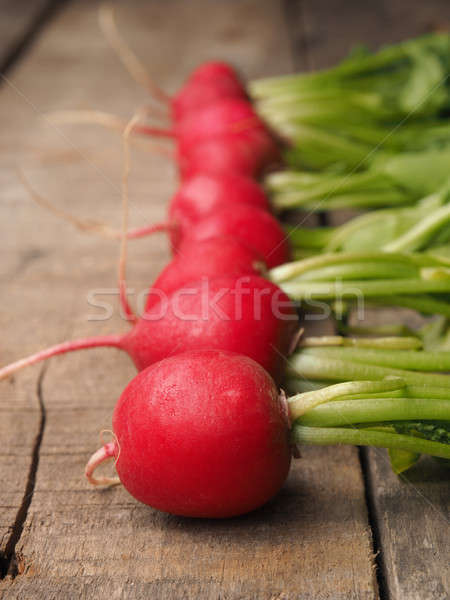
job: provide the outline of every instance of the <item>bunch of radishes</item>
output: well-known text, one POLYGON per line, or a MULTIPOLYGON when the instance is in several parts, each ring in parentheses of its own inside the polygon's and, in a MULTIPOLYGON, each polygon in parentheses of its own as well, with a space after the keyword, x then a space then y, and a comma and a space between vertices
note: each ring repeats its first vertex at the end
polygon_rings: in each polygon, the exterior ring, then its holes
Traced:
POLYGON ((289 470, 290 456, 288 409, 273 380, 280 381, 298 323, 294 305, 279 287, 262 277, 266 269, 286 262, 290 253, 282 228, 269 212, 268 200, 259 185, 249 176, 263 170, 276 154, 276 144, 253 109, 234 71, 227 64, 212 62, 198 68, 172 102, 181 176, 181 187, 172 200, 169 211, 174 256, 150 289, 144 315, 136 317, 122 295, 132 327, 130 333, 71 341, 52 347, 0 370, 0 379, 23 367, 54 355, 93 346, 113 346, 127 351, 141 373, 128 385, 114 412, 113 424, 115 439, 94 455, 86 468, 91 482, 104 482, 93 477, 93 469, 106 458, 114 456, 121 481, 136 498, 159 509, 183 515, 221 517, 244 513, 264 503, 279 489, 289 470))
MULTIPOLYGON (((127 334, 103 336, 65 342, 0 369, 0 379, 26 366, 61 353, 92 347, 111 346, 127 351, 140 372, 124 390, 113 414, 114 440, 102 446, 89 460, 85 473, 93 485, 121 482, 134 497, 150 506, 176 514, 199 517, 226 517, 241 514, 261 506, 279 490, 289 471, 292 442, 370 444, 450 458, 450 446, 441 442, 376 429, 358 430, 366 407, 354 402, 359 398, 366 400, 371 394, 416 395, 422 391, 408 390, 401 378, 385 382, 351 382, 292 397, 288 402, 277 386, 283 374, 286 359, 296 342, 298 322, 295 306, 281 288, 264 277, 266 270, 290 260, 289 246, 282 229, 271 214, 267 198, 255 178, 278 158, 277 144, 253 108, 234 70, 223 62, 209 62, 196 69, 178 94, 170 100, 161 90, 156 95, 169 105, 174 126, 168 130, 143 125, 134 117, 124 130, 124 140, 135 129, 147 134, 173 137, 176 142, 181 184, 169 207, 168 222, 127 233, 127 218, 120 236, 123 250, 128 239, 162 228, 170 232, 173 258, 150 288, 144 314, 137 317, 127 302, 124 277, 119 277, 120 299, 132 329, 127 334), (119 479, 93 476, 95 468, 108 458, 114 458, 119 479), (350 428, 335 427, 345 422, 350 428)), ((448 420, 450 401, 438 390, 439 401, 427 404, 406 402, 409 418, 448 420)), ((385 404, 372 407, 373 420, 385 421, 394 414, 388 397, 385 404)), ((142 70, 125 51, 122 55, 132 67, 141 78, 142 70)))

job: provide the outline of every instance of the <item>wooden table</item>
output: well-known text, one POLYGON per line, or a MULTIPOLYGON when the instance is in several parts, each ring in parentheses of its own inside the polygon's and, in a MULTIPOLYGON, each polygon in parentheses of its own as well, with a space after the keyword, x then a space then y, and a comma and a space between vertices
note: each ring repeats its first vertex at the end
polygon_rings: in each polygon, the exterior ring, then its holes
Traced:
MULTIPOLYGON (((117 396, 135 372, 127 357, 115 350, 100 349, 59 358, 28 369, 0 385, 0 595, 6 599, 181 598, 343 600, 435 600, 448 598, 448 486, 443 468, 426 459, 400 480, 390 472, 385 452, 344 448, 305 448, 279 497, 257 512, 241 518, 218 522, 183 519, 159 513, 137 503, 120 487, 107 490, 91 489, 81 474, 88 456, 98 447, 98 431, 108 427, 117 396)), ((58 109, 89 108, 110 111, 128 119, 135 107, 146 102, 146 95, 126 74, 98 30, 95 3, 89 0, 59 4, 35 0, 2 0, 0 60, 8 67, 0 89, 1 299, 1 364, 67 338, 125 330, 127 326, 115 310, 108 320, 93 320, 104 312, 88 303, 91 296, 116 306, 114 291, 118 244, 79 233, 32 203, 17 178, 15 168, 19 164, 38 189, 68 211, 120 226, 121 144, 116 133, 89 126, 54 125, 45 114, 58 109)), ((131 1, 119 5, 118 16, 121 30, 164 88, 174 92, 192 68, 205 59, 217 57, 232 61, 247 78, 321 67, 338 61, 356 42, 365 41, 373 46, 415 35, 444 22, 449 17, 447 0, 358 2, 351 0, 244 0, 222 1, 195 0, 131 1)), ((177 181, 171 163, 137 145, 133 150, 131 185, 131 224, 160 220, 177 181)), ((144 290, 169 258, 166 241, 157 235, 129 247, 129 285, 137 291, 144 290)))

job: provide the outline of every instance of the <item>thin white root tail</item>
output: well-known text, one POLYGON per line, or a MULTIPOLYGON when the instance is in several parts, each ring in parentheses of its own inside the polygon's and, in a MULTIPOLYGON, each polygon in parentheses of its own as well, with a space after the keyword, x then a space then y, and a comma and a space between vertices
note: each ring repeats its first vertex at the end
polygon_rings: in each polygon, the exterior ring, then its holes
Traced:
MULTIPOLYGON (((114 131, 122 133, 127 124, 125 120, 116 115, 102 111, 88 109, 90 110, 62 110, 46 113, 45 118, 48 122, 54 125, 75 124, 85 124, 96 125, 114 131)), ((176 156, 173 150, 164 145, 142 139, 143 136, 150 137, 153 128, 145 126, 141 126, 132 132, 136 135, 131 138, 133 144, 139 146, 144 150, 153 154, 158 154, 171 160, 175 160, 176 156)), ((159 118, 167 118, 153 107, 146 105, 135 111, 147 116, 155 115, 159 118)))
POLYGON ((92 485, 99 486, 111 486, 121 484, 119 477, 110 477, 104 476, 98 477, 94 477, 94 471, 100 464, 109 459, 115 458, 116 452, 116 442, 112 441, 104 445, 93 454, 88 461, 85 468, 85 476, 92 485))
POLYGON ((142 62, 131 49, 119 33, 115 21, 114 10, 112 6, 108 4, 104 4, 99 7, 98 17, 100 27, 105 37, 129 73, 136 82, 149 92, 152 97, 167 106, 171 100, 170 96, 163 91, 151 78, 142 62))
POLYGON ((134 126, 138 123, 141 118, 141 112, 136 112, 128 122, 123 132, 123 163, 122 186, 122 223, 121 242, 118 269, 118 282, 120 302, 128 320, 133 323, 137 321, 137 317, 128 301, 126 289, 126 273, 127 251, 127 240, 129 212, 129 178, 131 167, 130 155, 129 138, 134 126))
POLYGON ((126 124, 121 118, 111 113, 97 110, 58 110, 46 114, 46 118, 52 123, 57 124, 96 124, 108 128, 118 130, 122 130, 126 124))
POLYGON ((103 223, 92 220, 82 220, 61 209, 37 192, 32 186, 24 174, 22 170, 18 168, 17 171, 18 176, 31 198, 37 204, 58 217, 69 222, 78 229, 84 232, 94 233, 110 239, 122 239, 122 232, 114 229, 103 223))
MULTIPOLYGON (((62 210, 49 200, 37 192, 33 187, 22 171, 18 168, 17 173, 20 180, 29 194, 31 199, 43 208, 56 216, 68 222, 79 230, 85 233, 94 234, 108 239, 121 240, 123 235, 121 230, 111 227, 104 223, 90 219, 82 220, 67 212, 62 210)), ((132 229, 127 231, 127 240, 134 240, 156 233, 166 233, 173 229, 177 229, 175 225, 168 222, 162 222, 132 229)))

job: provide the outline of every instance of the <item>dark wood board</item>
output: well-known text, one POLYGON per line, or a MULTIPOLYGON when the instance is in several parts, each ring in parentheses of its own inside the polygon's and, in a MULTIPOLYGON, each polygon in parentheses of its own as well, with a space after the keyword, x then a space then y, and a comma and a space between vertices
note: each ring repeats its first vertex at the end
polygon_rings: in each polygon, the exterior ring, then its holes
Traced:
POLYGON ((19 56, 20 52, 26 50, 27 45, 32 42, 33 38, 38 34, 40 29, 51 16, 64 2, 56 0, 0 0, 0 72, 4 72, 8 67, 14 63, 19 56))

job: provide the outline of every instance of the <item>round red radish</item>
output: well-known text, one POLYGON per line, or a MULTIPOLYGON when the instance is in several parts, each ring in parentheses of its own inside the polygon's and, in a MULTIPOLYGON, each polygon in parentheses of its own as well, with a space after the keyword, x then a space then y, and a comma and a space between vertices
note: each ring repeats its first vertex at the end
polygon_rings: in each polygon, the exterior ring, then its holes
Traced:
POLYGON ((266 369, 277 381, 281 379, 298 321, 294 305, 279 287, 267 280, 255 275, 238 277, 225 277, 205 278, 187 284, 169 295, 158 294, 159 302, 148 302, 149 308, 120 342, 120 347, 130 355, 139 371, 169 356, 190 350, 211 348, 237 352, 253 359, 266 369))
POLYGON ((269 165, 278 161, 278 150, 269 133, 258 130, 249 132, 244 136, 229 135, 219 136, 205 140, 200 143, 190 147, 187 152, 178 147, 177 151, 177 159, 181 177, 185 179, 197 173, 238 174, 250 177, 256 177, 269 165))
POLYGON ((171 229, 171 239, 174 249, 178 246, 184 231, 213 211, 228 205, 247 204, 266 210, 270 209, 267 197, 261 187, 251 178, 231 173, 219 175, 209 174, 198 174, 185 180, 171 202, 169 209, 169 222, 179 226, 171 229))
POLYGON ((265 166, 258 155, 246 140, 228 135, 207 140, 190 148, 188 153, 181 153, 179 148, 177 154, 177 160, 182 180, 198 173, 239 174, 250 177, 258 175, 265 166))
POLYGON ((93 347, 114 347, 127 352, 139 371, 166 357, 193 349, 218 349, 235 352, 248 356, 263 366, 277 380, 281 380, 298 321, 294 305, 278 286, 258 276, 250 275, 239 277, 206 278, 190 283, 170 294, 159 293, 158 302, 151 302, 148 309, 127 334, 92 337, 64 342, 17 361, 0 369, 0 380, 27 366, 60 354, 93 347))
POLYGON ((218 350, 205 350, 179 354, 153 365, 136 376, 124 391, 114 410, 113 425, 116 440, 114 452, 117 472, 123 485, 136 499, 156 509, 182 516, 218 518, 229 517, 249 512, 264 504, 277 493, 287 476, 291 460, 288 417, 285 406, 271 377, 257 364, 249 358, 218 350))
MULTIPOLYGON (((183 231, 183 241, 192 242, 224 235, 234 237, 246 244, 262 255, 268 267, 271 268, 284 263, 290 260, 290 251, 287 236, 275 218, 267 212, 255 207, 243 205, 237 210, 234 206, 225 207, 204 218, 188 230, 183 231)), ((180 244, 181 251, 184 244, 180 244)))
POLYGON ((221 61, 206 61, 197 67, 190 75, 188 81, 203 82, 213 83, 222 79, 235 80, 239 81, 239 77, 235 69, 228 63, 221 61))
POLYGON ((146 310, 154 303, 159 301, 161 291, 167 295, 183 287, 188 283, 199 279, 204 276, 213 277, 218 275, 227 276, 257 275, 263 273, 266 268, 263 258, 250 248, 233 237, 222 236, 205 240, 199 242, 187 243, 183 245, 182 252, 176 254, 169 264, 162 271, 151 288, 147 301, 146 310))
POLYGON ((226 97, 246 98, 246 92, 233 68, 225 63, 217 62, 209 62, 203 64, 194 71, 181 89, 172 100, 172 115, 175 122, 179 121, 187 116, 191 113, 202 109, 206 106, 226 97))
POLYGON ((224 98, 196 112, 190 114, 177 124, 175 131, 175 135, 182 154, 187 153, 192 146, 204 140, 224 135, 233 135, 245 137, 251 131, 265 131, 266 129, 262 121, 256 113, 249 101, 237 98, 224 98))

